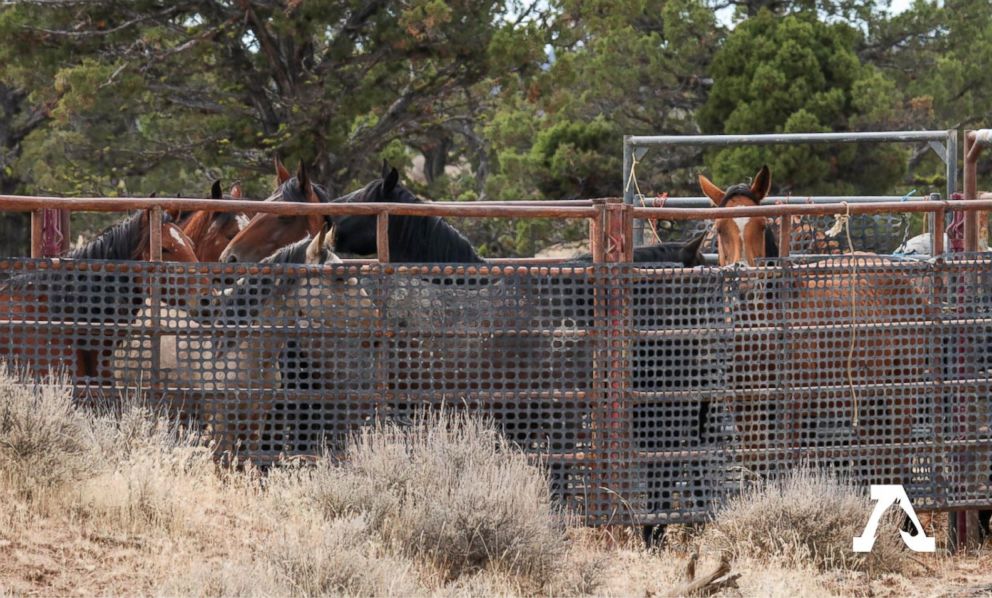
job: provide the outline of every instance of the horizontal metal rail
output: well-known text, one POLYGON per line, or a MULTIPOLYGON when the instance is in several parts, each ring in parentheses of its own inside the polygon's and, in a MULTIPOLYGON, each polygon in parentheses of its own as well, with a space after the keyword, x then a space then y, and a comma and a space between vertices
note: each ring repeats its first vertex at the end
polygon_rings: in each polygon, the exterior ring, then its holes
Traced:
MULTIPOLYGON (((165 210, 207 210, 221 212, 250 212, 286 215, 314 215, 329 216, 385 214, 411 216, 425 216, 592 219, 599 213, 595 207, 580 205, 557 205, 554 201, 542 205, 476 205, 463 202, 439 202, 420 204, 388 203, 311 203, 151 198, 114 199, 110 198, 66 198, 0 195, 0 211, 30 211, 44 207, 80 211, 112 212, 160 207, 165 210)), ((654 207, 633 207, 635 218, 682 220, 705 220, 753 216, 864 214, 949 211, 953 212, 984 211, 992 209, 992 200, 986 199, 951 201, 942 200, 890 201, 863 201, 857 200, 836 202, 831 198, 823 203, 811 203, 793 198, 788 203, 764 205, 753 207, 708 208, 654 207)))
POLYGON ((851 215, 893 213, 930 213, 943 210, 953 212, 992 209, 992 200, 971 200, 949 201, 938 201, 898 202, 876 202, 860 204, 800 204, 713 208, 669 208, 633 207, 633 217, 645 219, 686 220, 712 220, 716 219, 760 216, 769 217, 789 215, 851 215))
POLYGON ((636 147, 655 145, 680 146, 716 146, 749 145, 848 143, 879 142, 910 142, 943 141, 956 131, 953 130, 924 130, 918 131, 868 132, 817 133, 748 134, 696 135, 626 136, 630 144, 636 147))
POLYGON ((235 200, 219 200, 168 198, 64 198, 55 197, 0 195, 0 211, 30 211, 42 208, 64 209, 78 211, 108 212, 160 208, 164 210, 271 213, 281 215, 314 215, 329 216, 386 214, 412 216, 445 216, 527 218, 595 218, 599 213, 595 207, 557 206, 550 202, 546 206, 476 205, 464 202, 428 203, 418 204, 396 203, 323 203, 267 202, 235 200))
MULTIPOLYGON (((852 203, 864 203, 902 201, 929 201, 929 196, 884 195, 870 196, 821 196, 796 194, 784 196, 768 196, 762 200, 761 204, 826 204, 847 202, 852 203)), ((471 205, 500 206, 591 206, 594 202, 613 198, 605 198, 565 200, 495 200, 473 201, 471 205)), ((712 202, 707 196, 671 196, 667 197, 644 197, 641 204, 648 207, 659 207, 663 205, 670 207, 712 207, 712 202)), ((434 202, 446 204, 461 202, 434 202)))

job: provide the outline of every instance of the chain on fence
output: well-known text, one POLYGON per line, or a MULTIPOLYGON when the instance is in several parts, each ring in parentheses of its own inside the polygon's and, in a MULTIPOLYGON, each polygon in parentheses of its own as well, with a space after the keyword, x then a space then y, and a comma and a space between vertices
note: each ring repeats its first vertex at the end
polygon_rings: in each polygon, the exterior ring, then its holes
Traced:
POLYGON ((749 479, 780 474, 804 462, 829 468, 860 483, 902 483, 919 509, 980 505, 992 494, 992 419, 989 401, 992 370, 992 257, 971 255, 950 262, 903 262, 879 257, 793 258, 750 269, 678 268, 656 265, 418 267, 290 264, 239 265, 27 260, 0 260, 5 275, 0 332, 7 359, 29 364, 37 375, 62 367, 72 372, 81 401, 113 401, 120 393, 139 391, 151 400, 165 402, 225 450, 263 461, 340 449, 349 434, 379 418, 403 424, 427 404, 478 412, 493 418, 507 436, 549 469, 555 494, 593 523, 682 523, 701 519, 749 479))

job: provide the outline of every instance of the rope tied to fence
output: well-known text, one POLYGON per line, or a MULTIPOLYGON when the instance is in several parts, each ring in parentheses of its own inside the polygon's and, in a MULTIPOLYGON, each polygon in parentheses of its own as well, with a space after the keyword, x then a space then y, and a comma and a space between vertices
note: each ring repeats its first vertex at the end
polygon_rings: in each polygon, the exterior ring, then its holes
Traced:
POLYGON ((859 399, 853 378, 854 369, 853 359, 857 341, 857 259, 854 253, 853 241, 850 230, 851 208, 849 202, 842 202, 846 213, 835 215, 835 222, 825 234, 833 239, 843 231, 846 237, 850 254, 851 280, 849 285, 851 294, 850 321, 851 325, 851 333, 847 361, 847 374, 852 403, 852 427, 859 427, 859 399))
MULTIPOLYGON (((646 207, 645 197, 639 188, 638 182, 636 176, 636 168, 639 162, 635 155, 631 155, 631 167, 624 190, 626 194, 630 189, 631 185, 634 185, 635 193, 641 207, 646 207)), ((651 230, 657 244, 661 244, 662 241, 657 230, 657 221, 653 219, 647 220, 650 224, 648 228, 651 230)), ((664 197, 667 199, 667 192, 664 197)))
POLYGON ((854 253, 853 241, 850 230, 851 207, 849 203, 843 202, 845 213, 836 215, 834 225, 825 233, 832 238, 844 231, 850 252, 851 280, 849 285, 851 294, 850 321, 851 325, 851 333, 847 361, 847 374, 852 403, 852 427, 859 427, 859 399, 853 378, 854 368, 853 360, 857 342, 857 259, 854 253))

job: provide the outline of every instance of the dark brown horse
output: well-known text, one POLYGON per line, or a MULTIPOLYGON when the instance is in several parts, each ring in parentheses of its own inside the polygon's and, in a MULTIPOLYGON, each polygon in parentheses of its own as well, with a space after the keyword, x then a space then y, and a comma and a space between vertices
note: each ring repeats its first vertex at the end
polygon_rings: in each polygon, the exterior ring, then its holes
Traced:
MULTIPOLYGON (((319 216, 285 216, 274 214, 259 213, 233 238, 219 257, 220 262, 258 262, 281 248, 308 236, 315 238, 324 227, 326 218, 319 216)), ((312 182, 302 161, 296 177, 289 177, 288 171, 276 160, 278 188, 264 201, 280 201, 306 203, 327 203, 329 199, 324 188, 312 182)))
MULTIPOLYGON (((122 265, 99 265, 75 266, 71 260, 105 260, 124 261, 149 260, 149 225, 147 212, 142 211, 113 226, 84 246, 69 252, 59 268, 45 268, 15 276, 0 289, 0 315, 5 325, 0 328, 0 356, 7 361, 29 366, 32 373, 40 377, 60 370, 80 377, 105 375, 101 363, 108 359, 119 336, 112 330, 103 330, 101 325, 128 323, 146 301, 149 289, 141 274, 122 265)), ((163 261, 197 262, 193 244, 180 229, 166 218, 161 230, 163 261)))
MULTIPOLYGON (((850 254, 806 265, 796 265, 785 271, 746 267, 740 271, 741 296, 736 308, 736 353, 731 380, 736 392, 731 407, 748 463, 762 469, 802 448, 823 455, 861 453, 849 458, 852 467, 872 469, 874 478, 907 476, 910 457, 897 443, 908 443, 924 390, 893 390, 892 384, 924 383, 932 380, 928 355, 931 345, 922 326, 912 324, 931 317, 933 310, 909 266, 871 254, 850 254), (783 398, 769 401, 769 394, 783 398), (853 444, 864 450, 850 450, 853 444)), ((778 257, 778 250, 765 217, 717 218, 720 264, 754 266, 760 259, 778 257)), ((750 185, 734 185, 725 191, 700 175, 701 189, 718 207, 756 206, 769 191, 772 181, 767 167, 762 167, 750 185)))

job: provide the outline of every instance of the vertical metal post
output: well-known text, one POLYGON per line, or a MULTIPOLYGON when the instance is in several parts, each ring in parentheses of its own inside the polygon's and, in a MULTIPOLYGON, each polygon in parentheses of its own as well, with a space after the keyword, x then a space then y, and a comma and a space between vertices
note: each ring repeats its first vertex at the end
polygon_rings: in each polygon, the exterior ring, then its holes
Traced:
MULTIPOLYGON (((977 198, 977 174, 976 169, 977 155, 980 151, 976 144, 972 131, 966 129, 964 141, 964 176, 963 187, 965 200, 973 200, 977 198)), ((972 210, 967 210, 965 214, 965 252, 978 252, 978 214, 972 210)))
MULTIPOLYGON (((151 387, 152 400, 157 402, 160 389, 161 343, 161 329, 162 277, 157 266, 153 268, 149 266, 147 270, 147 279, 151 286, 151 361, 150 383, 151 387)), ((162 262, 162 240, 163 212, 161 206, 155 206, 148 212, 150 251, 149 262, 162 262)))
POLYGON ((945 164, 947 185, 946 183, 946 197, 950 198, 957 190, 958 154, 958 132, 955 128, 947 130, 946 145, 946 157, 945 164))
POLYGON ((378 286, 381 296, 372 298, 376 305, 379 316, 375 323, 378 339, 378 346, 373 345, 373 349, 377 354, 378 358, 375 365, 375 376, 376 394, 380 398, 383 411, 396 411, 395 415, 399 415, 401 401, 396 401, 395 405, 391 406, 391 397, 389 385, 389 361, 391 340, 388 333, 386 312, 389 301, 391 277, 395 275, 395 271, 389 267, 382 265, 390 263, 389 228, 389 212, 380 212, 376 218, 376 235, 379 284, 378 286))
POLYGON ((377 258, 380 263, 389 263, 390 259, 389 234, 389 213, 384 211, 377 214, 376 225, 377 258))
MULTIPOLYGON (((634 155, 634 148, 631 142, 631 136, 625 135, 623 139, 623 167, 622 180, 623 202, 630 206, 634 205, 634 190, 631 181, 631 172, 633 167, 634 155)), ((629 241, 635 246, 639 246, 643 245, 644 229, 645 224, 643 220, 638 220, 634 223, 633 230, 633 238, 629 241)))
MULTIPOLYGON (((945 224, 946 213, 944 209, 939 209, 933 213, 934 225, 931 234, 931 255, 934 257, 942 256, 946 251, 944 241, 946 225, 945 224)), ((939 194, 931 194, 931 201, 940 201, 939 194)))
MULTIPOLYGON (((635 247, 632 240, 634 236, 634 227, 635 221, 632 208, 629 206, 623 210, 623 220, 622 239, 624 239, 623 248, 623 253, 622 262, 630 263, 634 261, 634 251, 635 247)), ((642 220, 642 224, 647 224, 642 220)))
POLYGON ((65 254, 71 247, 71 213, 69 209, 60 210, 61 232, 61 249, 60 254, 65 254))
POLYGON ((36 209, 31 212, 31 258, 39 258, 43 257, 43 209, 36 209))
POLYGON ((597 214, 595 218, 590 219, 590 250, 594 263, 601 263, 605 261, 605 244, 604 240, 606 221, 606 203, 605 199, 597 198, 592 201, 593 206, 597 209, 597 214))
POLYGON ((160 206, 156 206, 151 209, 149 213, 149 237, 150 261, 158 262, 162 261, 162 238, 163 212, 160 206))
POLYGON ((626 395, 630 388, 628 359, 630 342, 629 309, 628 293, 629 281, 619 274, 623 274, 615 264, 626 261, 626 256, 632 240, 625 236, 626 228, 625 223, 632 207, 612 198, 607 203, 606 243, 607 249, 605 258, 612 270, 602 280, 606 297, 605 312, 606 335, 605 352, 607 371, 605 390, 606 430, 605 446, 607 461, 605 472, 605 488, 628 500, 630 487, 623 473, 625 465, 629 462, 629 432, 632 427, 626 395))

